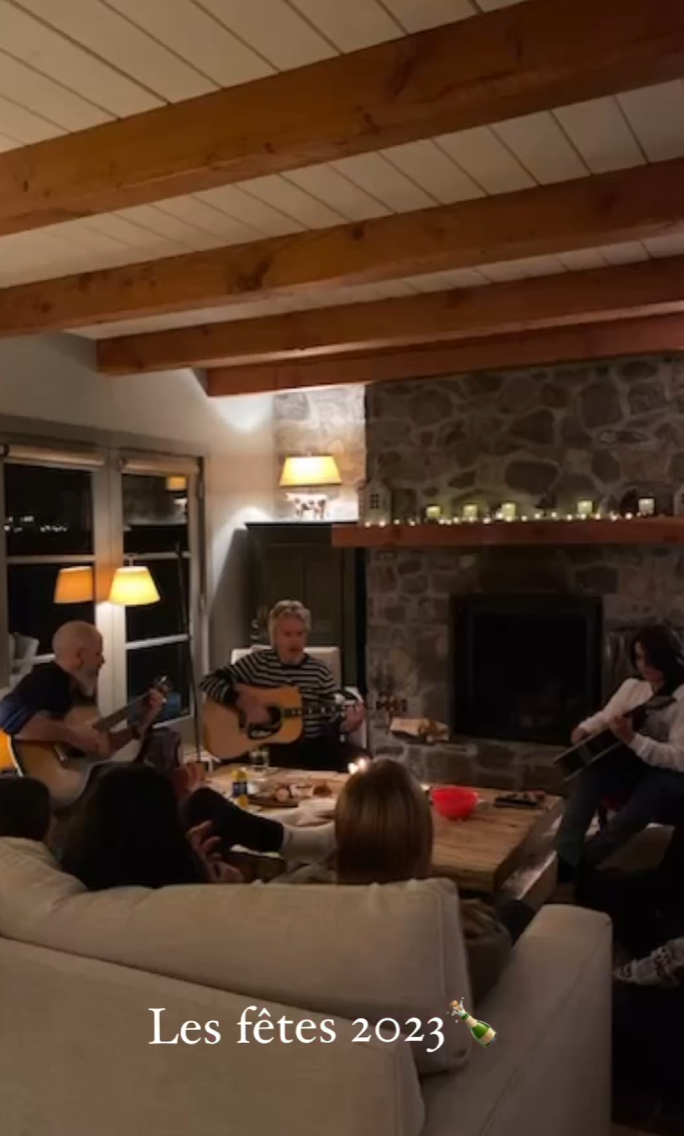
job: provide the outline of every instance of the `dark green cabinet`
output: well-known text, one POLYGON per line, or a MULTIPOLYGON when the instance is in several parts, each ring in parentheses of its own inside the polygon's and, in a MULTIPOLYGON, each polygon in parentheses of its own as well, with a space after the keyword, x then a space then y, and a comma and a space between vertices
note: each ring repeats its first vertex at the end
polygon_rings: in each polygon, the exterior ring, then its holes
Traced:
POLYGON ((312 613, 312 630, 310 639, 311 645, 337 645, 341 648, 345 684, 364 686, 365 626, 365 578, 363 553, 359 551, 334 549, 331 543, 331 527, 328 523, 303 523, 248 524, 252 594, 252 641, 267 641, 267 612, 281 599, 299 599, 312 613))

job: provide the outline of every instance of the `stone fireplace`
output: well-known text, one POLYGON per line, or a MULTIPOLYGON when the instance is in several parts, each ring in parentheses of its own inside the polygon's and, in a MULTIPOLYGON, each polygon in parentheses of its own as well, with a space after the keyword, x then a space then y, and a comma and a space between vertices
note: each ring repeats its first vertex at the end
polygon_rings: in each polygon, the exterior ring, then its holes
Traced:
MULTIPOLYGON (((450 725, 451 741, 426 747, 400 740, 388 733, 386 717, 374 713, 371 724, 375 752, 405 758, 421 777, 486 785, 558 787, 551 761, 572 718, 583 713, 587 700, 603 697, 628 671, 626 644, 633 629, 645 620, 667 619, 684 628, 684 546, 552 546, 379 550, 367 552, 368 666, 371 705, 378 696, 393 695, 405 701, 408 717, 430 717, 450 725), (529 711, 530 690, 518 689, 514 709, 487 715, 480 695, 468 699, 467 683, 454 670, 458 660, 463 673, 468 646, 460 640, 477 610, 505 620, 501 599, 507 599, 509 620, 534 609, 557 613, 584 610, 584 631, 564 646, 575 660, 571 681, 556 659, 555 676, 545 693, 537 687, 537 710, 529 711), (561 678, 566 687, 561 722, 556 730, 543 724, 543 700, 551 700, 561 678)), ((667 504, 684 484, 684 358, 676 356, 370 385, 365 396, 368 475, 384 477, 394 489, 395 515, 406 520, 419 517, 428 504, 439 504, 446 515, 468 503, 498 505, 506 499, 531 512, 543 497, 562 513, 575 509, 578 499, 589 498, 606 510, 617 509, 629 493, 651 494, 667 504)), ((512 666, 520 626, 508 629, 507 661, 512 666)), ((536 650, 553 653, 553 640, 537 627, 536 650)), ((487 672, 489 684, 503 682, 501 669, 487 672)), ((522 651, 530 645, 529 624, 522 651)))
POLYGON ((448 683, 447 694, 451 734, 521 742, 563 744, 576 724, 592 713, 601 695, 601 599, 591 597, 540 595, 503 596, 475 594, 452 599, 450 606, 448 683))

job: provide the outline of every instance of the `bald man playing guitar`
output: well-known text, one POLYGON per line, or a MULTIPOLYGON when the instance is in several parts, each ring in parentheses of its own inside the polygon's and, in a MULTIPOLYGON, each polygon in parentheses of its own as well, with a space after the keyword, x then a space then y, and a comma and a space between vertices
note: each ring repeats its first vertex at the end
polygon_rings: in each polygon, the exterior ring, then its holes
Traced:
POLYGON ((69 719, 76 708, 96 708, 97 679, 104 662, 102 635, 92 624, 73 621, 60 626, 53 639, 54 661, 34 667, 0 703, 0 729, 14 741, 21 743, 48 743, 69 748, 106 761, 133 740, 142 740, 164 705, 164 695, 156 690, 151 690, 146 697, 137 723, 110 730, 97 729, 92 725, 69 719))

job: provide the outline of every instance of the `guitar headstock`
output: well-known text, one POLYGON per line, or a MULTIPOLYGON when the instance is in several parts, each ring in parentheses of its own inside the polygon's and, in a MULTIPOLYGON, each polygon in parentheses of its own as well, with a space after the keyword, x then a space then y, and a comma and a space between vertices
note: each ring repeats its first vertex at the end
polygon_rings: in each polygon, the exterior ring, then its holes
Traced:
POLYGON ((149 690, 154 690, 161 694, 166 699, 173 690, 173 686, 168 677, 164 675, 154 679, 150 686, 149 690))

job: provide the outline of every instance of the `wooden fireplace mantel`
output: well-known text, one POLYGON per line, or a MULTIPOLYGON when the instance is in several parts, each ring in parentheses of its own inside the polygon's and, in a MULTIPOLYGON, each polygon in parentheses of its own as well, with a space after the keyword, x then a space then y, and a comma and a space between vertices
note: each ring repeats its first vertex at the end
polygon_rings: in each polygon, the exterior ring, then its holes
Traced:
POLYGON ((335 524, 332 528, 332 543, 335 548, 441 548, 512 547, 550 545, 671 545, 684 544, 684 517, 675 517, 599 519, 548 520, 473 522, 370 525, 350 523, 335 524))

